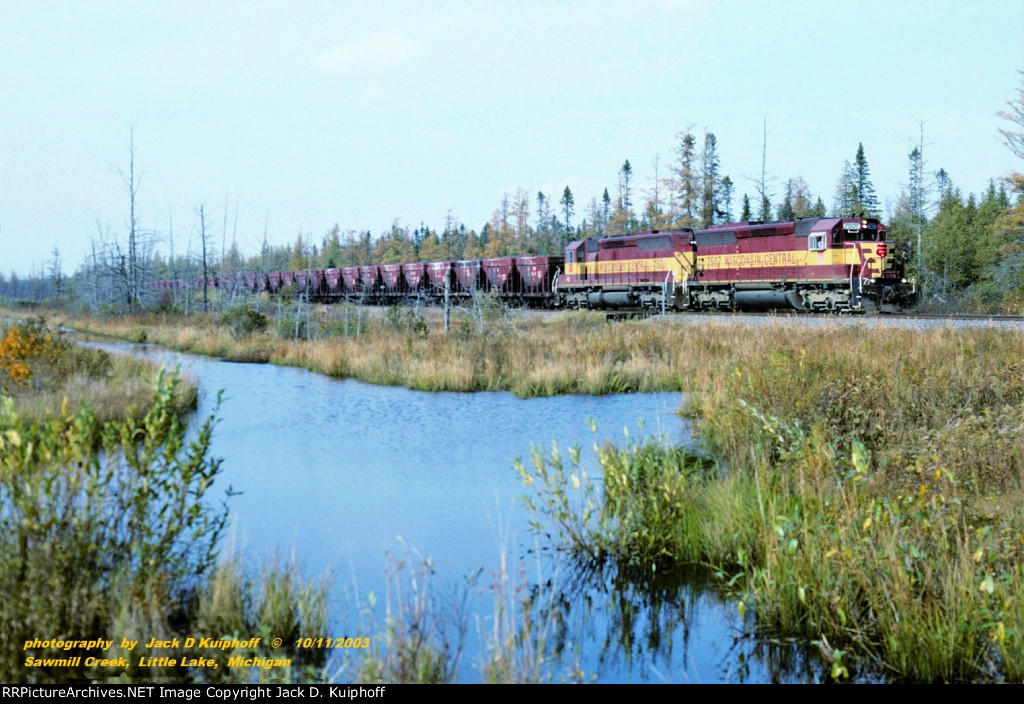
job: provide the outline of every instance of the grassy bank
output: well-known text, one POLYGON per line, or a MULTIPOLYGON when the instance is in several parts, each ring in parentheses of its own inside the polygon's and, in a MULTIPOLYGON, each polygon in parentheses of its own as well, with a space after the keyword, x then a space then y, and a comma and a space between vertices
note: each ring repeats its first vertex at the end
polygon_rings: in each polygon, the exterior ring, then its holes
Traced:
MULTIPOLYGON (((707 461, 658 444, 602 448, 599 483, 591 480, 572 452, 536 455, 532 465, 520 468, 541 524, 579 558, 649 571, 696 563, 713 567, 735 591, 742 611, 761 635, 795 637, 817 644, 838 679, 848 675, 914 681, 1024 680, 1024 595, 1020 582, 1024 559, 1024 333, 983 328, 912 330, 844 323, 812 327, 777 321, 757 327, 725 317, 694 324, 649 321, 608 324, 596 314, 500 318, 483 325, 457 325, 445 336, 434 318, 419 322, 407 312, 371 317, 337 308, 311 312, 305 324, 316 340, 283 339, 278 322, 240 336, 220 317, 181 322, 170 318, 77 321, 90 329, 225 357, 256 356, 340 376, 425 389, 508 389, 525 396, 558 393, 680 389, 688 392, 707 461)), ((445 668, 443 659, 420 661, 429 673, 445 668)), ((401 619, 387 626, 401 636, 401 619)))
POLYGON ((720 459, 713 464, 656 443, 601 449, 602 491, 591 482, 573 454, 536 454, 531 466, 519 467, 540 522, 580 559, 615 562, 650 569, 688 563, 711 564, 735 589, 741 608, 761 636, 800 637, 817 644, 837 678, 859 671, 864 677, 916 681, 1021 681, 1024 640, 1024 501, 1024 373, 1021 333, 991 330, 879 331, 857 326, 823 331, 797 328, 734 331, 704 330, 698 348, 717 350, 693 375, 691 415, 698 421, 707 454, 720 459))
POLYGON ((0 602, 0 678, 9 683, 64 683, 78 681, 237 682, 321 679, 325 650, 295 648, 296 637, 322 635, 326 629, 326 587, 303 584, 294 568, 273 567, 250 575, 238 560, 218 559, 219 542, 227 519, 226 505, 208 496, 221 464, 207 455, 214 421, 210 418, 188 442, 182 418, 184 408, 195 404, 195 388, 185 393, 178 378, 158 372, 140 387, 137 378, 153 372, 139 364, 125 365, 103 352, 78 348, 36 320, 6 329, 0 347, 0 592, 5 596, 0 602), (280 660, 277 667, 228 666, 231 658, 280 660), (166 647, 146 647, 151 638, 166 642, 166 647), (270 645, 273 636, 284 639, 281 648, 270 645), (89 406, 100 399, 101 414, 89 406))
POLYGON ((649 325, 636 323, 610 328, 602 315, 583 313, 559 316, 501 316, 478 324, 471 311, 455 312, 451 334, 445 335, 438 309, 394 314, 382 309, 367 313, 335 307, 315 308, 308 323, 299 319, 302 330, 313 329, 313 339, 292 339, 294 316, 272 317, 264 330, 257 329, 240 336, 221 315, 183 317, 158 315, 110 318, 52 315, 71 328, 128 340, 155 342, 173 349, 241 361, 261 361, 307 368, 327 375, 389 385, 401 385, 420 390, 449 391, 508 390, 524 397, 574 393, 602 394, 619 392, 673 390, 681 388, 680 374, 690 367, 675 335, 666 335, 649 325))
MULTIPOLYGON (((151 381, 157 369, 147 362, 125 356, 113 356, 102 350, 79 347, 69 340, 55 327, 46 325, 43 318, 32 318, 27 321, 0 328, 0 389, 13 400, 14 407, 22 418, 38 421, 56 415, 63 406, 72 413, 83 407, 90 408, 100 423, 122 418, 149 406, 153 402, 155 392, 151 381)), ((183 379, 175 388, 171 405, 180 416, 195 409, 198 389, 189 379, 183 379)))

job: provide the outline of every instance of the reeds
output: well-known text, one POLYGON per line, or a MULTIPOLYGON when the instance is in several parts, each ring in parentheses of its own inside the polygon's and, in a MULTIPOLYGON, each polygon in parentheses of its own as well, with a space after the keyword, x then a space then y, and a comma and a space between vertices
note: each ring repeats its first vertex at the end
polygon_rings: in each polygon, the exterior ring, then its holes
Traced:
POLYGON ((653 442, 600 451, 601 484, 591 482, 575 457, 566 469, 557 455, 535 459, 534 469, 520 472, 544 500, 532 505, 568 549, 588 560, 601 559, 633 565, 709 564, 735 589, 740 609, 763 636, 799 637, 818 643, 834 675, 918 681, 1019 681, 1024 615, 1021 570, 1024 547, 1021 460, 1024 455, 1024 396, 1020 332, 985 329, 916 331, 837 327, 821 331, 794 327, 734 330, 716 325, 689 349, 703 363, 688 380, 693 399, 687 413, 698 420, 705 453, 717 459, 718 471, 679 461, 679 449, 653 442))
MULTIPOLYGON (((4 341, 17 340, 17 345, 0 345, 0 365, 2 369, 13 363, 22 378, 13 378, 0 371, 4 387, 13 400, 15 407, 22 418, 40 421, 57 414, 64 405, 72 412, 82 407, 89 407, 101 423, 124 418, 149 406, 154 401, 154 389, 151 380, 157 370, 152 364, 125 356, 111 355, 102 350, 81 347, 71 342, 57 329, 46 325, 42 318, 34 318, 22 323, 8 327, 3 337, 4 341)), ((196 407, 197 387, 188 379, 182 379, 175 385, 172 404, 180 416, 196 407)))
MULTIPOLYGON (((834 675, 922 681, 1022 680, 1024 648, 1024 510, 1021 459, 1024 455, 1024 332, 987 328, 917 330, 844 322, 812 326, 775 321, 752 325, 727 317, 607 324, 597 315, 517 318, 479 333, 471 327, 447 337, 431 319, 425 335, 379 319, 362 319, 339 336, 298 342, 255 333, 244 345, 271 350, 271 360, 345 377, 432 390, 508 389, 520 395, 678 389, 690 393, 686 414, 695 421, 705 456, 715 458, 714 468, 665 445, 643 444, 600 449, 601 480, 589 479, 575 457, 539 455, 523 474, 533 485, 535 508, 568 548, 588 560, 611 560, 649 569, 688 563, 710 565, 735 589, 739 607, 761 634, 795 636, 818 643, 834 675)), ((219 354, 239 344, 212 322, 183 327, 166 322, 146 328, 149 339, 219 354)), ((332 312, 320 311, 327 331, 332 312)))
POLYGON ((295 647, 295 634, 320 635, 326 628, 325 589, 302 585, 293 570, 269 569, 258 583, 242 578, 235 563, 216 563, 226 513, 207 496, 221 467, 219 460, 207 456, 214 420, 209 418, 188 443, 175 403, 177 380, 162 373, 154 380, 150 404, 115 420, 103 421, 86 406, 72 412, 66 402, 57 413, 36 421, 21 416, 10 398, 0 399, 0 588, 5 598, 0 601, 0 678, 9 683, 59 683, 85 680, 138 681, 250 681, 314 676, 324 658, 295 647), (223 648, 215 648, 218 667, 185 662, 202 652, 201 638, 261 638, 251 652, 290 661, 271 671, 231 668, 223 648), (145 643, 150 639, 173 641, 176 637, 181 643, 159 651, 125 645, 124 638, 145 643), (75 647, 73 654, 51 642, 79 638, 108 640, 109 644, 75 647), (149 655, 175 658, 177 666, 151 666, 141 658, 149 655), (263 646, 272 636, 284 638, 283 649, 263 646), (185 642, 190 636, 200 643, 198 650, 185 642))

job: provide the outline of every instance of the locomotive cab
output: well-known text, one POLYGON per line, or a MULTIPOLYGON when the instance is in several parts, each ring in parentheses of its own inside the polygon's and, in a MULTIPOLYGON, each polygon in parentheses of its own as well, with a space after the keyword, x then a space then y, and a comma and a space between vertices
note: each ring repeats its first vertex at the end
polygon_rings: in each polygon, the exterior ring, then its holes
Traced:
POLYGON ((829 233, 832 249, 841 250, 844 267, 848 268, 851 307, 855 309, 884 312, 895 312, 913 301, 913 287, 905 279, 906 252, 904 248, 890 241, 886 227, 875 218, 843 218, 836 222, 829 233))

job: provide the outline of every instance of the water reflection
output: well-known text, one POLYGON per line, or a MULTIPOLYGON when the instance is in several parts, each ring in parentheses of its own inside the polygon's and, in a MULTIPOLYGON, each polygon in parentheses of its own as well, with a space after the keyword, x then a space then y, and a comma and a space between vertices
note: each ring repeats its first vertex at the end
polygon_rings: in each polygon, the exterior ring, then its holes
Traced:
MULTIPOLYGON (((460 681, 479 681, 495 638, 515 627, 530 632, 519 643, 558 659, 544 661, 554 679, 592 679, 603 682, 758 682, 814 679, 806 657, 786 657, 783 649, 758 645, 743 635, 734 604, 704 569, 689 569, 649 576, 610 569, 579 569, 549 550, 530 531, 512 458, 528 458, 533 444, 590 447, 607 439, 621 442, 626 427, 634 441, 641 434, 666 434, 672 442, 691 444, 687 426, 675 414, 680 394, 642 394, 600 397, 576 396, 523 400, 506 393, 428 393, 331 379, 299 369, 222 362, 145 347, 106 343, 105 348, 145 355, 169 365, 178 365, 201 384, 200 418, 212 412, 218 391, 224 390, 211 452, 224 459, 221 483, 241 493, 230 500, 233 524, 229 548, 255 562, 292 554, 309 575, 330 571, 335 575, 339 628, 345 627, 344 614, 356 614, 356 627, 367 627, 360 608, 371 591, 381 604, 400 579, 394 562, 406 554, 428 555, 438 593, 459 592, 462 614, 452 617, 462 630, 455 671, 460 681)), ((588 468, 595 468, 594 452, 583 452, 588 468)))
POLYGON ((574 657, 590 666, 606 682, 698 683, 707 682, 810 682, 826 680, 827 670, 813 651, 800 642, 755 641, 737 612, 735 599, 724 586, 724 581, 707 567, 696 565, 661 572, 577 563, 568 557, 558 567, 564 576, 561 582, 550 579, 532 586, 530 600, 543 605, 539 612, 539 621, 557 623, 558 640, 552 644, 552 652, 563 658, 574 657))

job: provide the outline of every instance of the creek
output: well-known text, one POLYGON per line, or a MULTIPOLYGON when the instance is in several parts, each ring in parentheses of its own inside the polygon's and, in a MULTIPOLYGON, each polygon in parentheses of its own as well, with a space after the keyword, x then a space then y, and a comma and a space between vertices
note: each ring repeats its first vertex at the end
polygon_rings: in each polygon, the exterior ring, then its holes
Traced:
MULTIPOLYGON (((821 681, 821 667, 804 648, 759 642, 743 634, 735 603, 721 593, 710 573, 694 569, 638 579, 613 571, 580 569, 551 548, 549 540, 532 532, 521 497, 525 490, 512 464, 514 457, 528 463, 533 446, 581 446, 588 473, 599 476, 593 445, 660 433, 674 443, 693 444, 688 424, 675 414, 683 398, 677 393, 560 397, 524 400, 507 393, 429 393, 330 378, 296 368, 226 362, 170 352, 154 346, 102 343, 110 351, 141 355, 190 375, 201 387, 197 419, 218 416, 211 453, 223 459, 220 489, 230 491, 231 526, 221 552, 241 554, 250 566, 295 560, 307 578, 329 573, 332 580, 332 636, 381 638, 384 605, 426 582, 440 604, 446 595, 461 594, 459 612, 448 617, 462 624, 465 640, 456 675, 459 682, 479 682, 488 645, 502 621, 522 623, 524 599, 534 606, 528 617, 545 650, 525 657, 555 682, 575 678, 599 682, 724 682, 821 681)), ((333 663, 339 681, 355 677, 352 664, 333 663)))

